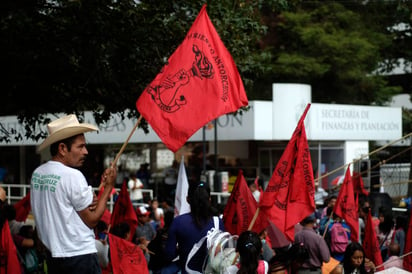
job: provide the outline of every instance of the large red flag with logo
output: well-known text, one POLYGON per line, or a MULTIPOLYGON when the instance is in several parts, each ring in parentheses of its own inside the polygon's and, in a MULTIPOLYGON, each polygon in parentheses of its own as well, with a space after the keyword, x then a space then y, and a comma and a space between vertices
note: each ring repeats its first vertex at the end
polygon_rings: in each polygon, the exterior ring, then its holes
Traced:
POLYGON ((241 78, 233 59, 221 40, 208 16, 205 5, 204 5, 182 43, 170 57, 167 64, 163 67, 161 71, 142 93, 136 103, 136 107, 140 113, 148 122, 166 146, 175 153, 198 129, 210 121, 215 119, 221 115, 237 111, 240 107, 248 105, 248 101, 241 78))
POLYGON ((361 174, 357 172, 353 172, 352 179, 354 191, 355 193, 362 194, 368 196, 369 194, 369 192, 365 189, 363 180, 361 174))
MULTIPOLYGON (((403 254, 407 254, 412 252, 412 211, 410 211, 409 224, 407 231, 406 239, 405 244, 404 250, 403 254)), ((408 271, 411 272, 412 272, 412 254, 408 254, 410 255, 406 255, 403 259, 403 268, 408 271)))
POLYGON ((359 241, 359 227, 358 208, 355 199, 354 191, 352 182, 352 178, 350 172, 350 165, 348 165, 345 175, 344 180, 339 191, 335 206, 334 205, 333 212, 343 219, 344 219, 351 229, 351 240, 355 242, 359 241))
POLYGON ((260 211, 259 218, 269 218, 287 237, 289 241, 294 241, 294 235, 295 225, 303 219, 315 211, 314 195, 315 191, 313 171, 304 123, 304 119, 311 104, 308 104, 298 123, 296 128, 273 172, 273 174, 260 200, 259 205, 260 211))
MULTIPOLYGON (((234 235, 240 235, 244 231, 248 230, 249 224, 250 224, 257 209, 257 203, 251 192, 243 175, 243 171, 239 170, 237 178, 232 190, 231 194, 225 207, 223 214, 223 218, 225 229, 229 232, 234 235)), ((258 228, 253 230, 259 233, 262 229, 258 228)), ((254 228, 257 226, 255 224, 254 228)))
POLYGON ((13 205, 16 211, 16 215, 15 220, 21 222, 25 222, 31 210, 30 197, 30 192, 26 194, 26 195, 23 199, 13 205))
MULTIPOLYGON (((382 265, 383 261, 381 255, 379 244, 373 224, 372 217, 370 211, 369 211, 365 228, 365 235, 363 243, 363 247, 367 258, 374 262, 375 266, 379 266, 382 265)), ((385 268, 382 266, 377 270, 382 270, 385 268)))
POLYGON ((115 203, 111 217, 111 222, 110 220, 111 228, 118 224, 123 222, 127 222, 130 227, 130 239, 133 239, 138 222, 137 216, 130 198, 126 181, 122 185, 119 195, 115 203))
POLYGON ((17 253, 17 250, 10 231, 7 219, 3 224, 2 230, 1 230, 0 255, 2 263, 0 266, 0 273, 11 274, 22 273, 21 267, 17 253), (3 259, 5 264, 3 266, 3 259))
POLYGON ((149 273, 148 266, 147 262, 144 256, 143 252, 139 246, 114 235, 110 233, 109 234, 110 256, 113 274, 134 273, 143 273, 141 274, 149 273))

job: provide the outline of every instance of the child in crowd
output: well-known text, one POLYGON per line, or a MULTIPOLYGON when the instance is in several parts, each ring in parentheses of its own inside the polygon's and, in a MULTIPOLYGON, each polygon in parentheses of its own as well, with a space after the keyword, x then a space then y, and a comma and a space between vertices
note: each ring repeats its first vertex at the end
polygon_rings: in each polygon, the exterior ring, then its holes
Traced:
POLYGON ((236 250, 239 254, 239 263, 233 265, 229 267, 225 270, 225 274, 256 274, 264 274, 268 273, 268 263, 261 259, 262 249, 262 243, 260 238, 258 234, 254 232, 250 231, 243 231, 239 236, 236 246, 236 250))

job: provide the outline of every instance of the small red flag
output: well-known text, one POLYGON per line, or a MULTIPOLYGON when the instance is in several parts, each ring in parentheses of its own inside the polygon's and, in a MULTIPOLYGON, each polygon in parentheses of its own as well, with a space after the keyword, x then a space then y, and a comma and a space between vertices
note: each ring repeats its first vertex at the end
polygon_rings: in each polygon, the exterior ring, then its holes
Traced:
MULTIPOLYGON (((405 244, 403 255, 404 253, 405 255, 412 252, 412 211, 410 210, 409 226, 408 226, 405 244)), ((412 272, 412 254, 409 254, 403 258, 403 268, 408 271, 411 272, 412 272)))
POLYGON ((356 203, 350 171, 350 165, 348 165, 345 176, 338 195, 335 206, 334 205, 333 212, 343 219, 344 219, 351 229, 351 240, 355 242, 359 241, 359 227, 358 208, 356 203))
POLYGON ((294 241, 294 235, 295 225, 307 216, 313 213, 315 209, 314 195, 315 191, 313 171, 307 139, 304 124, 304 120, 307 112, 311 104, 308 104, 298 123, 296 128, 281 157, 275 168, 272 176, 260 200, 259 206, 262 213, 258 218, 269 218, 287 237, 289 241, 294 241))
POLYGON ((237 178, 232 190, 231 194, 226 205, 224 209, 223 216, 224 225, 226 230, 227 231, 234 235, 240 235, 244 231, 248 230, 249 225, 257 209, 257 203, 251 192, 243 175, 243 171, 239 170, 237 178))
MULTIPOLYGON (((101 218, 101 220, 107 224, 108 226, 111 222, 111 213, 108 209, 107 206, 101 218)), ((99 199, 103 193, 104 189, 104 188, 102 185, 99 190, 99 192, 97 198, 99 199)))
POLYGON ((5 260, 5 267, 2 263, 0 266, 0 273, 11 274, 19 273, 23 273, 21 269, 16 247, 11 234, 8 221, 6 220, 3 225, 1 232, 1 239, 0 246, 2 250, 1 259, 2 261, 5 260), (5 254, 2 253, 5 252, 5 254))
POLYGON ((352 179, 354 191, 355 193, 362 194, 368 196, 369 194, 369 193, 364 187, 364 183, 360 173, 356 172, 353 172, 352 179))
POLYGON ((31 210, 30 197, 30 192, 28 192, 24 198, 15 204, 14 203, 14 207, 16 211, 16 215, 15 220, 21 222, 25 222, 31 210))
POLYGON ((132 203, 131 202, 130 197, 128 192, 127 183, 123 182, 119 195, 115 203, 111 217, 111 222, 110 220, 111 228, 118 224, 123 222, 127 222, 130 227, 130 240, 133 239, 138 222, 137 216, 132 203))
MULTIPOLYGON (((383 261, 381 255, 379 244, 373 224, 372 217, 370 211, 369 211, 365 228, 365 237, 363 243, 363 247, 367 258, 374 262, 375 266, 379 266, 382 265, 383 261)), ((385 268, 382 266, 377 270, 382 270, 385 268)))
POLYGON ((142 93, 136 103, 136 107, 140 113, 152 127, 159 137, 169 149, 175 152, 200 128, 221 115, 237 111, 240 107, 248 105, 248 101, 242 81, 233 59, 221 40, 208 16, 205 4, 201 10, 182 43, 171 56, 161 71, 142 93))
POLYGON ((148 264, 144 256, 143 252, 139 246, 114 235, 109 232, 110 257, 113 274, 134 273, 140 273, 144 274, 149 273, 148 264))

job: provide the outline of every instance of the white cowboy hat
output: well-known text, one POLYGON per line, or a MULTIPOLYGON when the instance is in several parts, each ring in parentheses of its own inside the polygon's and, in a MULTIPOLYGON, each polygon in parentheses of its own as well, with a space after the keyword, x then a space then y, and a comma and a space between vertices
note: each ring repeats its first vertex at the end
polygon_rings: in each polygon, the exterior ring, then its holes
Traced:
POLYGON ((71 114, 66 116, 65 116, 58 119, 49 123, 47 127, 48 127, 49 136, 44 140, 42 144, 40 144, 37 150, 40 151, 52 144, 56 142, 79 134, 91 131, 98 131, 98 128, 96 126, 86 123, 82 123, 80 124, 75 114, 71 114))

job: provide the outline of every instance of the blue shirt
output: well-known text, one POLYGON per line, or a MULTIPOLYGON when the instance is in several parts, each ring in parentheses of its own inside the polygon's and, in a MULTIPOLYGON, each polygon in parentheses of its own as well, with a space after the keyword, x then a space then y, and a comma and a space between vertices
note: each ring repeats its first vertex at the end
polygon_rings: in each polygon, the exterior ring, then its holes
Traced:
MULTIPOLYGON (((168 239, 166 243, 165 251, 167 258, 167 260, 171 261, 179 255, 179 264, 182 269, 182 273, 186 273, 184 269, 188 255, 194 244, 198 242, 201 238, 207 234, 208 230, 212 228, 215 225, 212 217, 207 224, 201 228, 197 227, 191 214, 192 213, 187 213, 175 217, 169 229, 168 234, 168 239)), ((220 230, 225 231, 223 222, 221 218, 219 218, 219 226, 220 230)), ((200 270, 203 264, 203 260, 201 263, 202 265, 199 265, 200 270)))

